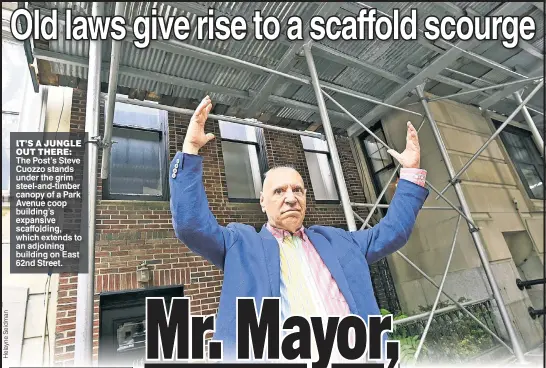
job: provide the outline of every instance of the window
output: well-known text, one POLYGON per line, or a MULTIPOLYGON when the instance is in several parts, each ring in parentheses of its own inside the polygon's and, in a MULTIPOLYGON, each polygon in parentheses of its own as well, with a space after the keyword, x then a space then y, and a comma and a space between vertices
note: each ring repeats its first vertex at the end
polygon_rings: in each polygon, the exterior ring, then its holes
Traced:
MULTIPOLYGON (((385 185, 390 184, 389 179, 396 167, 391 155, 387 153, 387 149, 367 132, 359 137, 360 141, 366 160, 368 169, 373 182, 374 189, 377 196, 381 193, 385 185)), ((379 307, 386 309, 396 314, 401 310, 399 300, 388 262, 386 257, 370 266, 370 272, 374 291, 379 307)), ((371 128, 371 131, 384 142, 387 143, 380 121, 376 125, 371 128)), ((388 204, 392 198, 393 192, 387 190, 381 201, 382 204, 388 204)), ((387 209, 378 209, 378 212, 383 216, 387 214, 387 209)), ((396 176, 392 180, 396 180, 396 176)))
MULTIPOLYGON (((41 116, 41 108, 40 101, 35 99, 32 82, 23 46, 23 43, 12 40, 6 37, 2 39, 2 149, 2 192, 4 199, 9 196, 10 180, 10 132, 27 132, 40 131, 44 128, 40 128, 41 116)), ((41 98, 41 93, 36 95, 41 98)))
POLYGON ((115 106, 112 135, 113 144, 111 152, 109 177, 105 181, 103 195, 104 199, 164 200, 168 199, 167 168, 167 141, 166 137, 167 121, 167 111, 117 102, 115 106))
POLYGON ((235 201, 259 201, 263 178, 267 168, 267 164, 265 152, 265 144, 262 127, 261 128, 223 121, 219 121, 222 145, 222 150, 224 162, 228 193, 228 199, 235 201))
MULTIPOLYGON (((372 178, 376 194, 379 195, 384 187, 388 184, 389 179, 396 167, 391 155, 388 153, 386 148, 372 136, 368 133, 366 133, 360 138, 369 171, 372 178)), ((380 122, 370 130, 386 144, 385 136, 380 122)), ((383 205, 387 203, 384 196, 382 200, 383 205)), ((388 200, 388 192, 384 195, 386 195, 388 200)), ((381 211, 384 213, 387 211, 381 211)))
MULTIPOLYGON (((530 132, 509 125, 504 128, 500 135, 503 143, 511 159, 515 166, 519 176, 530 198, 544 200, 544 165, 539 152, 533 140, 530 132)), ((494 124, 498 127, 503 123, 499 121, 493 120, 494 124)))
POLYGON ((315 200, 319 202, 331 201, 337 203, 339 200, 334 174, 331 163, 327 141, 316 138, 305 136, 301 136, 301 139, 303 146, 310 176, 311 184, 313 189, 315 200))

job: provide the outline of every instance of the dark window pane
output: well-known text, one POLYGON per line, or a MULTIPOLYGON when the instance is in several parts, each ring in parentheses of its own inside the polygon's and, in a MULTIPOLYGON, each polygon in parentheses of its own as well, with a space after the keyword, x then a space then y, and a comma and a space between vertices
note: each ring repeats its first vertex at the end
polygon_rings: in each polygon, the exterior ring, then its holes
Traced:
POLYGON ((250 199, 255 199, 259 198, 261 189, 261 180, 260 169, 258 160, 256 146, 248 144, 223 141, 222 146, 226 178, 229 198, 250 199))
MULTIPOLYGON (((386 141, 383 131, 381 128, 380 128, 373 131, 374 135, 384 142, 386 141)), ((375 139, 376 138, 371 135, 369 135, 364 139, 367 141, 376 143, 378 145, 376 149, 375 150, 383 146, 380 142, 375 139)))
POLYGON ((392 158, 392 156, 387 152, 387 148, 383 147, 379 150, 382 159, 384 163, 384 166, 388 166, 388 165, 393 163, 392 158))
POLYGON ((380 146, 380 144, 371 136, 369 136, 364 139, 364 144, 368 155, 371 155, 379 150, 380 146))
POLYGON ((162 178, 164 173, 161 156, 162 151, 161 148, 162 143, 158 132, 153 132, 114 127, 113 132, 113 140, 117 142, 112 147, 110 180, 109 184, 111 193, 123 194, 135 194, 161 196, 163 192, 162 178))
MULTIPOLYGON (((378 184, 382 187, 378 190, 381 191, 389 182, 390 184, 389 180, 391 175, 394 170, 394 168, 390 169, 388 169, 381 172, 377 174, 378 184)), ((391 182, 393 182, 396 180, 396 176, 395 176, 391 182)))
MULTIPOLYGON (((378 129, 375 131, 374 132, 375 135, 384 142, 386 142, 386 139, 382 129, 383 128, 379 129, 378 129)), ((384 146, 381 143, 377 142, 382 148, 384 146)))
POLYGON ((520 168, 526 181, 529 188, 533 194, 536 199, 544 199, 543 191, 544 191, 543 181, 538 171, 534 166, 526 164, 520 163, 520 168))
POLYGON ((391 168, 376 174, 377 181, 376 185, 380 186, 376 192, 378 196, 385 186, 390 186, 386 191, 384 197, 387 203, 390 203, 393 197, 394 193, 394 186, 393 186, 397 179, 396 174, 391 182, 389 180, 395 168, 391 168))
POLYGON ((314 194, 316 200, 338 200, 338 196, 333 173, 331 169, 327 154, 309 152, 305 152, 306 159, 314 194))
MULTIPOLYGON (((534 199, 544 199, 544 166, 543 161, 535 144, 531 136, 531 133, 525 130, 511 126, 507 126, 500 135, 503 143, 513 163, 516 167, 521 181, 526 187, 527 192, 530 197, 534 199)), ((493 120, 497 127, 503 123, 493 120)))
POLYGON ((522 137, 512 133, 506 133, 506 137, 508 141, 508 145, 509 145, 513 154, 512 160, 527 162, 531 162, 531 158, 529 152, 529 148, 528 143, 533 144, 533 142, 529 142, 525 139, 523 139, 527 137, 522 137))
POLYGON ((524 162, 531 162, 531 158, 527 149, 523 148, 513 148, 513 159, 517 161, 524 162))
POLYGON ((509 145, 510 145, 515 148, 525 149, 525 145, 521 136, 511 133, 507 132, 506 135, 508 136, 509 140, 509 145))
POLYGON ((369 155, 370 160, 372 164, 373 171, 374 173, 379 171, 385 167, 388 163, 386 163, 383 159, 381 152, 381 150, 379 150, 374 153, 369 155))
MULTIPOLYGON (((386 149, 383 144, 370 135, 363 139, 364 153, 366 157, 367 166, 371 176, 376 195, 378 196, 384 187, 388 185, 390 177, 395 170, 392 157, 388 154, 386 149)), ((378 300, 379 305, 394 313, 400 310, 398 299, 390 271, 385 258, 370 267, 374 292, 378 300)), ((385 193, 381 201, 384 205, 392 200, 394 185, 391 185, 385 193)), ((381 141, 387 143, 380 122, 377 127, 373 132, 381 141)), ((387 209, 380 209, 379 211, 384 217, 387 213, 387 209)), ((396 177, 391 183, 396 181, 396 177)))
POLYGON ((146 333, 145 328, 146 325, 144 320, 140 322, 126 322, 119 326, 116 331, 117 337, 117 353, 122 352, 134 350, 140 350, 145 349, 145 337, 146 333))
MULTIPOLYGON (((378 141, 369 134, 364 140, 364 146, 367 154, 372 164, 373 172, 377 172, 392 163, 392 157, 387 153, 387 149, 378 141)), ((385 137, 383 133, 382 129, 378 129, 373 133, 385 143, 385 137)))

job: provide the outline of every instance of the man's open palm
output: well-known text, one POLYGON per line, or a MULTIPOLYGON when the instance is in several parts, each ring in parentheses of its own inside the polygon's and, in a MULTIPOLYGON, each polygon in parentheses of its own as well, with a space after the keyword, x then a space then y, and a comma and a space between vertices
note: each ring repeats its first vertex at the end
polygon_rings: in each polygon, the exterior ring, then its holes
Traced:
POLYGON ((420 147, 417 132, 413 125, 408 120, 407 125, 406 147, 404 151, 400 153, 392 149, 386 151, 393 156, 404 168, 420 168, 420 147))
POLYGON ((205 123, 212 108, 212 103, 210 97, 206 96, 201 102, 195 111, 190 121, 186 134, 184 142, 183 151, 187 153, 197 154, 200 148, 201 148, 211 140, 215 138, 212 133, 205 134, 205 123))

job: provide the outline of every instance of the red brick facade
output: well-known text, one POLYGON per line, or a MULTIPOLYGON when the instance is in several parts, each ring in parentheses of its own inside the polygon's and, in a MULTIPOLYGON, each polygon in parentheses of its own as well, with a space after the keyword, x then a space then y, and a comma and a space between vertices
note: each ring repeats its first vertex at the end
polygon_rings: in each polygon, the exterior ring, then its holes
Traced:
MULTIPOLYGON (((194 254, 174 236, 168 202, 122 201, 102 200, 102 189, 100 175, 101 156, 99 152, 99 161, 96 218, 94 353, 95 360, 98 353, 99 320, 99 293, 107 291, 117 291, 141 288, 136 279, 136 269, 144 260, 155 261, 150 267, 152 271, 152 285, 184 285, 185 295, 191 297, 192 311, 203 315, 215 313, 218 305, 223 277, 221 272, 205 260, 194 254)), ((231 222, 243 222, 259 228, 267 220, 258 203, 230 203, 228 199, 219 128, 217 123, 211 121, 206 124, 206 132, 213 132, 217 138, 202 149, 201 153, 204 157, 204 182, 211 209, 221 225, 231 222)), ((270 166, 289 164, 295 167, 302 175, 308 191, 308 208, 305 225, 318 224, 337 226, 346 226, 346 221, 341 206, 337 204, 319 204, 315 202, 302 144, 299 136, 265 130, 267 161, 270 166)), ((55 364, 71 365, 73 361, 76 305, 77 274, 61 274, 58 297, 55 344, 55 364)), ((362 186, 347 138, 337 137, 337 144, 351 201, 365 202, 362 186)), ((169 159, 181 148, 189 117, 169 112, 169 159)), ((85 123, 85 91, 74 89, 73 96, 70 127, 71 131, 83 131, 85 123)), ((101 130, 104 118, 101 114, 101 130)))

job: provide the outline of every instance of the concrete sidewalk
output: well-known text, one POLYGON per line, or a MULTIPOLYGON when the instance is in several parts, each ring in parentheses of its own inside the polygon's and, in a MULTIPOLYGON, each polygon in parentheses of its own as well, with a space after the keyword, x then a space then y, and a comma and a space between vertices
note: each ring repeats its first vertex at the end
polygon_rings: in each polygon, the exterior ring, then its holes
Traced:
POLYGON ((511 357, 503 366, 518 367, 526 367, 530 368, 539 367, 544 367, 544 349, 545 347, 543 342, 541 345, 533 349, 526 353, 525 352, 525 357, 527 361, 527 364, 519 364, 515 357, 511 357))

